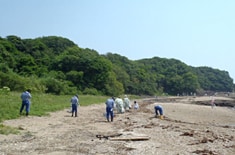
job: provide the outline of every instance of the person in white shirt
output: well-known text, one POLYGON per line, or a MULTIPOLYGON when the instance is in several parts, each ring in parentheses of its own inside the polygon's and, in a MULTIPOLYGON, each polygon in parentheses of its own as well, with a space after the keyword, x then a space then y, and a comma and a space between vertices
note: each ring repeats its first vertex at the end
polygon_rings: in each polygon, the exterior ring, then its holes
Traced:
POLYGON ((137 110, 139 109, 139 106, 137 102, 135 100, 134 103, 134 109, 137 110))

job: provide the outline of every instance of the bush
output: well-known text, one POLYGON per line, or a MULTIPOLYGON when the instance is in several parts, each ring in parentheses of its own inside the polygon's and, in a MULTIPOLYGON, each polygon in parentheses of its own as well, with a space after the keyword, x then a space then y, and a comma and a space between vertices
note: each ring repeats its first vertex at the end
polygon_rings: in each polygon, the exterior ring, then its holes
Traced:
POLYGON ((6 86, 4 86, 1 90, 0 88, 0 93, 3 94, 9 94, 10 90, 10 88, 6 86))
POLYGON ((98 93, 100 92, 96 90, 98 89, 92 88, 85 88, 85 91, 84 89, 83 94, 88 95, 99 95, 102 93, 98 93))
POLYGON ((71 84, 71 82, 67 81, 61 81, 54 78, 46 78, 42 80, 42 84, 47 88, 45 92, 47 93, 51 93, 57 95, 75 94, 78 93, 76 87, 70 86, 71 84))

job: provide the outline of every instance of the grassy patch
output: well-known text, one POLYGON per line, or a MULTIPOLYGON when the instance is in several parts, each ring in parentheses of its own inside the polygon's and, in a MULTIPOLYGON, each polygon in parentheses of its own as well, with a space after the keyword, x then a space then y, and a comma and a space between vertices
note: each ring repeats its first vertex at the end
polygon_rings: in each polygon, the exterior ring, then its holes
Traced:
MULTIPOLYGON (((29 115, 40 116, 46 115, 50 112, 61 110, 68 108, 69 109, 71 105, 70 100, 72 96, 70 95, 62 95, 40 94, 36 94, 32 92, 31 94, 32 96, 31 102, 30 111, 29 115)), ((8 93, 0 93, 0 122, 2 122, 5 120, 15 119, 19 117, 20 117, 19 111, 21 106, 21 97, 20 99, 21 92, 10 92, 8 93)), ((80 106, 87 106, 93 104, 105 104, 105 102, 109 97, 105 96, 83 95, 79 95, 79 98, 80 106)), ((17 133, 17 129, 5 126, 0 124, 0 134, 2 134, 17 133)), ((132 96, 131 98, 137 98, 136 96, 132 96)))
MULTIPOLYGON (((70 100, 72 96, 70 95, 61 95, 41 94, 36 94, 32 93, 32 96, 30 110, 30 115, 39 116, 47 115, 50 112, 66 109, 64 108, 70 108, 70 100)), ((0 122, 4 121, 5 120, 14 119, 20 117, 19 112, 21 105, 21 99, 20 97, 21 93, 19 92, 11 92, 7 94, 0 94, 0 122)), ((79 95, 79 101, 81 106, 87 106, 92 104, 105 103, 107 97, 103 96, 83 95, 79 95)))

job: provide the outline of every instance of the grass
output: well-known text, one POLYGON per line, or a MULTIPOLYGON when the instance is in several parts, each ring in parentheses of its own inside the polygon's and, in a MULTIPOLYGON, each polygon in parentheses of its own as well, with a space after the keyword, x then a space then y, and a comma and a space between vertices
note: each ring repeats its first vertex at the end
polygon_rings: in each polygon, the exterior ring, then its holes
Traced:
MULTIPOLYGON (((70 95, 61 95, 41 94, 35 94, 31 93, 32 96, 30 110, 30 115, 39 116, 46 115, 50 112, 61 110, 70 107, 70 100, 72 96, 70 95)), ((21 106, 21 99, 20 97, 21 93, 14 92, 10 92, 7 94, 0 94, 0 122, 5 121, 3 120, 14 119, 20 117, 19 112, 19 110, 21 106)), ((92 104, 105 103, 105 102, 107 98, 106 96, 101 96, 83 95, 79 95, 79 101, 81 106, 87 106, 92 104)))
MULTIPOLYGON (((52 112, 65 109, 66 108, 70 109, 70 100, 72 96, 70 95, 61 95, 41 94, 36 94, 32 93, 31 95, 32 95, 30 111, 29 115, 40 116, 46 115, 50 112, 52 112)), ((8 93, 0 93, 0 123, 4 121, 5 120, 15 119, 20 117, 19 111, 21 106, 21 99, 20 97, 21 93, 17 92, 10 92, 8 93)), ((104 96, 81 95, 80 96, 79 94, 79 98, 80 106, 87 106, 92 104, 105 103, 105 102, 108 97, 104 96)), ((7 127, 1 124, 0 125, 0 134, 9 134, 9 132, 14 133, 15 133, 15 129, 14 131, 13 128, 7 127)))
MULTIPOLYGON (((70 100, 72 96, 70 95, 59 95, 43 94, 39 94, 31 93, 32 97, 31 102, 30 111, 29 115, 38 116, 48 115, 49 112, 52 112, 62 110, 67 108, 69 109, 71 105, 70 100)), ((1 123, 5 120, 15 119, 20 117, 19 111, 21 106, 21 101, 22 103, 20 96, 21 96, 21 92, 9 92, 7 93, 0 93, 0 134, 4 134, 15 133, 19 129, 16 129, 2 125, 1 123)), ((106 96, 81 95, 79 95, 79 100, 80 106, 87 106, 93 104, 104 104, 108 97, 106 96)), ((132 96, 130 95, 131 98, 140 98, 137 96, 132 96)))

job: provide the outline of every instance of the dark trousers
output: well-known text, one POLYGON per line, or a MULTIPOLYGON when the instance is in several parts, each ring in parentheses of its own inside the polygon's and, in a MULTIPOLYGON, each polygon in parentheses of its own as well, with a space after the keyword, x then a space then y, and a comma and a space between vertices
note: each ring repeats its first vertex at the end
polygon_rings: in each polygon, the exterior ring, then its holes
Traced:
POLYGON ((161 107, 157 106, 155 106, 155 111, 156 115, 160 115, 158 114, 163 115, 163 109, 161 107))
POLYGON ((20 115, 24 109, 25 106, 26 114, 27 115, 28 115, 30 110, 30 102, 28 100, 24 100, 23 102, 22 100, 22 104, 20 110, 20 115))
POLYGON ((72 117, 75 112, 75 116, 77 116, 77 104, 72 104, 72 117))
POLYGON ((109 122, 109 118, 111 115, 111 121, 113 121, 113 108, 107 107, 106 108, 106 117, 109 122))

